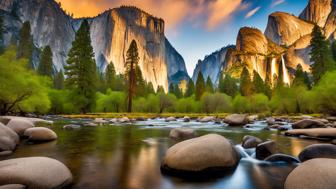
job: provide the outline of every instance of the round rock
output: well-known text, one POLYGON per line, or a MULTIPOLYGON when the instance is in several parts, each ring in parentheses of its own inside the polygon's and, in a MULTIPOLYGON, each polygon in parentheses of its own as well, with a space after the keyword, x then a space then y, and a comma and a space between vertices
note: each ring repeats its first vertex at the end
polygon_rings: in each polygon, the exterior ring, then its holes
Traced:
POLYGON ((323 128, 325 125, 322 121, 318 120, 309 119, 305 119, 294 123, 295 124, 292 124, 293 129, 297 129, 314 128, 323 128))
POLYGON ((70 124, 69 125, 65 125, 64 124, 63 129, 70 130, 80 129, 82 127, 80 125, 70 124))
POLYGON ((16 184, 20 184, 25 186, 28 188, 63 188, 67 186, 72 183, 73 178, 71 173, 69 169, 65 165, 60 162, 56 160, 44 157, 32 157, 28 158, 20 158, 0 161, 0 185, 16 184))
POLYGON ((247 115, 243 114, 233 114, 228 116, 227 116, 224 121, 226 123, 230 126, 240 126, 244 125, 248 123, 248 119, 247 115))
POLYGON ((196 137, 196 134, 194 130, 193 129, 179 128, 175 128, 170 131, 169 137, 174 139, 177 140, 181 140, 190 139, 196 137))
POLYGON ((256 149, 256 158, 260 160, 263 160, 268 157, 276 153, 277 151, 277 147, 275 142, 273 141, 268 141, 263 143, 262 143, 257 146, 256 149))
POLYGON ((256 137, 248 135, 247 135, 245 136, 244 137, 242 143, 242 147, 245 148, 253 148, 258 147, 256 146, 263 142, 262 140, 256 137))
POLYGON ((222 136, 215 134, 210 134, 204 136, 192 139, 187 140, 176 144, 170 148, 168 150, 162 162, 161 168, 163 172, 170 174, 188 176, 186 175, 202 174, 206 175, 209 173, 219 173, 228 172, 235 168, 239 161, 240 157, 239 155, 233 146, 227 139, 222 136))
POLYGON ((29 141, 40 142, 56 140, 57 138, 57 134, 53 131, 50 129, 43 127, 33 127, 35 128, 31 128, 27 129, 24 133, 24 136, 28 137, 28 139, 29 141))
POLYGON ((314 144, 309 146, 308 146, 298 155, 299 159, 303 162, 311 159, 318 158, 327 158, 336 159, 336 145, 330 144, 314 144))
POLYGON ((165 119, 166 122, 175 121, 176 121, 176 118, 174 117, 169 117, 165 119))
POLYGON ((288 176, 285 182, 285 189, 319 189, 317 188, 326 189, 334 189, 336 185, 335 172, 336 174, 336 159, 331 159, 319 158, 317 159, 313 159, 305 162, 300 165, 291 172, 288 176))
POLYGON ((7 184, 9 185, 4 185, 0 186, 0 189, 23 189, 27 188, 23 185, 17 184, 7 184))
POLYGON ((11 129, 5 126, 1 123, 0 124, 0 152, 4 152, 3 154, 7 151, 13 151, 16 147, 16 146, 19 142, 19 136, 11 129))
POLYGON ((10 120, 6 126, 10 128, 16 132, 19 136, 23 136, 24 133, 26 129, 33 128, 34 126, 34 125, 31 121, 24 119, 16 119, 14 118, 10 120))

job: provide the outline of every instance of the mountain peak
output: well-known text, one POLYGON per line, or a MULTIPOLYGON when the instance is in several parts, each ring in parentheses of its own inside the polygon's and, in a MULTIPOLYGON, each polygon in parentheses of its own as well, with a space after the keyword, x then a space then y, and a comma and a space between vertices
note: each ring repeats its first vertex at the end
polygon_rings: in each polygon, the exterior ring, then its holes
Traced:
POLYGON ((304 19, 302 20, 310 21, 314 23, 315 23, 321 27, 324 27, 329 15, 331 12, 334 6, 334 0, 310 0, 307 6, 300 15, 299 18, 304 19))

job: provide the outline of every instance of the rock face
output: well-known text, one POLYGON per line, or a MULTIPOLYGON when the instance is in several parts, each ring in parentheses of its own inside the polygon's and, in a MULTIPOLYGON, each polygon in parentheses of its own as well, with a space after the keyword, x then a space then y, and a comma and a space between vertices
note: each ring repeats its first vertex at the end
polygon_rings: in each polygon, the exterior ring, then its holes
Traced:
POLYGON ((225 138, 219 135, 215 134, 210 134, 204 136, 184 141, 176 144, 170 148, 168 150, 162 162, 162 170, 169 173, 170 171, 176 172, 201 173, 201 172, 224 171, 225 172, 233 168, 235 168, 239 160, 239 156, 232 144, 225 138))
POLYGON ((236 48, 233 46, 227 46, 211 54, 206 56, 203 60, 199 60, 197 64, 192 77, 193 81, 196 81, 199 73, 201 71, 205 79, 210 78, 213 84, 217 85, 218 83, 221 72, 226 66, 226 63, 225 58, 229 48, 236 48))
POLYGON ((53 131, 47 128, 41 127, 33 127, 35 128, 30 128, 26 130, 25 129, 24 136, 28 137, 29 142, 30 141, 37 142, 43 142, 55 140, 57 139, 57 134, 53 131))
POLYGON ((0 152, 7 151, 13 151, 16 147, 16 146, 19 142, 19 136, 11 129, 7 127, 1 123, 0 124, 0 152))
POLYGON ((268 21, 267 27, 265 33, 266 37, 274 42, 279 45, 284 45, 288 46, 293 44, 296 41, 301 38, 301 37, 311 33, 314 26, 313 24, 307 22, 287 13, 279 12, 275 12, 270 15, 268 21))
POLYGON ((0 185, 15 184, 20 184, 25 186, 28 188, 62 188, 67 186, 72 183, 73 178, 71 173, 69 169, 63 164, 59 161, 48 158, 42 157, 32 157, 28 158, 22 158, 0 161, 0 185))
POLYGON ((320 159, 315 159, 307 161, 302 164, 293 170, 288 176, 285 183, 285 189, 317 189, 315 188, 331 189, 335 188, 336 184, 335 174, 336 170, 336 159, 330 159, 318 158, 320 159))
MULTIPOLYGON (((91 28, 90 34, 98 68, 103 72, 107 64, 113 63, 118 73, 123 73, 125 70, 124 64, 128 47, 133 39, 137 41, 139 52, 139 65, 146 80, 152 82, 155 88, 161 84, 167 91, 168 87, 168 78, 180 71, 187 74, 183 58, 178 53, 171 45, 164 35, 164 20, 156 18, 134 7, 122 7, 109 10, 93 18, 88 18, 91 28)), ((23 0, 10 0, 0 4, 0 8, 9 18, 5 19, 5 23, 11 23, 5 25, 5 36, 4 44, 8 44, 12 35, 18 40, 18 32, 23 22, 30 21, 35 47, 40 48, 49 45, 53 52, 53 61, 55 69, 59 70, 63 69, 66 64, 66 58, 75 37, 75 33, 78 29, 83 19, 74 19, 65 13, 55 1, 51 0, 33 0, 29 1, 23 0), (11 15, 11 12, 18 15, 18 19, 11 15)))
POLYGON ((321 27, 324 27, 329 15, 333 8, 333 0, 310 0, 307 6, 300 15, 299 18, 315 23, 321 27))
POLYGON ((313 145, 307 146, 299 155, 299 159, 303 162, 311 159, 318 158, 323 158, 336 159, 336 145, 330 144, 315 144, 313 145))

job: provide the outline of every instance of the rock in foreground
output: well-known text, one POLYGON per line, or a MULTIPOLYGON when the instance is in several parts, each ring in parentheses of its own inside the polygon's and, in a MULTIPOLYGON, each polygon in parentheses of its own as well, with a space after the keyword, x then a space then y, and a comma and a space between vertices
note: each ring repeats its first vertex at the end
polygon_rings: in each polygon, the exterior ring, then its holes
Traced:
POLYGON ((256 158, 260 160, 263 160, 268 157, 276 153, 277 151, 277 147, 275 142, 273 141, 268 141, 263 143, 262 143, 257 146, 256 149, 256 158))
POLYGON ((24 133, 24 136, 28 137, 29 142, 30 141, 37 142, 43 142, 55 140, 57 139, 57 134, 53 131, 47 128, 41 127, 33 127, 35 128, 31 128, 27 129, 24 133))
POLYGON ((15 119, 11 119, 6 126, 10 128, 16 132, 19 136, 23 136, 24 133, 26 129, 34 127, 34 125, 31 121, 23 119, 17 119, 13 118, 15 119))
POLYGON ((224 121, 226 123, 230 125, 228 126, 240 126, 244 125, 248 123, 248 116, 244 114, 233 114, 228 116, 227 116, 224 121))
POLYGON ((325 158, 336 159, 336 145, 330 144, 312 144, 314 145, 307 146, 299 155, 299 159, 303 162, 311 159, 318 158, 325 158))
MULTIPOLYGON (((5 126, 1 123, 0 124, 0 152, 11 151, 13 151, 16 147, 16 146, 19 142, 19 136, 11 129, 5 126)), ((8 153, 3 153, 6 154, 8 153)))
POLYGON ((71 173, 69 169, 65 165, 58 161, 53 159, 42 157, 32 157, 28 158, 22 158, 0 161, 0 185, 15 184, 20 184, 25 186, 28 188, 63 188, 67 186, 72 183, 73 178, 71 173))
POLYGON ((170 148, 168 150, 162 162, 161 168, 164 173, 176 175, 186 177, 193 175, 201 175, 208 176, 214 174, 224 174, 229 172, 234 169, 237 165, 239 161, 240 157, 239 155, 231 143, 225 138, 219 135, 215 134, 210 134, 204 136, 184 141, 176 144, 170 148))
POLYGON ((313 159, 305 162, 293 170, 289 175, 286 180, 285 185, 285 189, 334 189, 336 185, 335 173, 336 173, 336 159, 330 159, 320 158, 318 159, 313 159))

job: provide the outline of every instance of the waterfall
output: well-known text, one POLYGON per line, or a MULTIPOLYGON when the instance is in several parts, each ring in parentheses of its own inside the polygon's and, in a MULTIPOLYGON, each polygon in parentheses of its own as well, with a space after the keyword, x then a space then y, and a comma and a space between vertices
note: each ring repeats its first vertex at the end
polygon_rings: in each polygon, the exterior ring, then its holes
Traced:
POLYGON ((277 75, 276 68, 276 58, 272 58, 271 65, 271 81, 273 85, 274 83, 274 75, 277 75))
POLYGON ((282 62, 283 76, 283 82, 286 84, 290 85, 290 80, 288 71, 285 63, 284 57, 282 54, 282 62))

